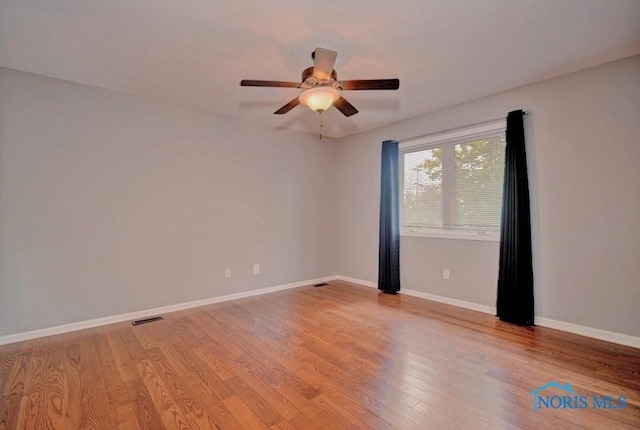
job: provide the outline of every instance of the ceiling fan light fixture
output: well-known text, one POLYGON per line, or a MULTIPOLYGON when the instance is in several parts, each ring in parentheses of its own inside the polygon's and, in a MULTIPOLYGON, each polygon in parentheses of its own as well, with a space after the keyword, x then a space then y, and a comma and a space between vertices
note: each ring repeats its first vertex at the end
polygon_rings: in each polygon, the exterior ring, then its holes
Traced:
POLYGON ((300 102, 312 110, 318 112, 322 112, 328 109, 340 96, 340 92, 336 88, 329 86, 317 86, 308 89, 301 93, 299 97, 300 102))

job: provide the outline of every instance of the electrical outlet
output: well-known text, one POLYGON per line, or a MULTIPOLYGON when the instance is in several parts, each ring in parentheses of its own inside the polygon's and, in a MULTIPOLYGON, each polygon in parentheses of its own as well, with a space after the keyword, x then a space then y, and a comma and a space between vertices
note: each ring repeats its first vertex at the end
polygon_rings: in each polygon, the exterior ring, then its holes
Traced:
POLYGON ((442 275, 443 279, 448 280, 450 279, 450 270, 448 269, 443 269, 443 273, 442 275))
POLYGON ((232 275, 232 273, 231 268, 226 268, 225 271, 225 276, 226 278, 230 278, 232 275))
POLYGON ((260 265, 258 264, 254 264, 253 267, 253 273, 254 275, 258 275, 260 272, 260 265))

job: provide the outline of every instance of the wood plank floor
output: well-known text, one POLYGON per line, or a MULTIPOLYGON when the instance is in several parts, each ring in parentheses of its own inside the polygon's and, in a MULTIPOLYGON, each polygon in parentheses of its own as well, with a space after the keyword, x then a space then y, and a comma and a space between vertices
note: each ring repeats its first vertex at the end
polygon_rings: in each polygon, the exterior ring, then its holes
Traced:
POLYGON ((492 316, 411 297, 378 294, 377 290, 333 280, 328 286, 298 288, 164 315, 164 320, 138 326, 122 323, 9 345, 0 346, 0 429, 305 429, 509 429, 514 428, 611 429, 640 428, 640 350, 617 345, 539 327, 523 328, 502 323, 492 316), (592 408, 574 409, 533 408, 531 391, 552 381, 570 384, 576 395, 594 397, 626 395, 625 409, 592 408))

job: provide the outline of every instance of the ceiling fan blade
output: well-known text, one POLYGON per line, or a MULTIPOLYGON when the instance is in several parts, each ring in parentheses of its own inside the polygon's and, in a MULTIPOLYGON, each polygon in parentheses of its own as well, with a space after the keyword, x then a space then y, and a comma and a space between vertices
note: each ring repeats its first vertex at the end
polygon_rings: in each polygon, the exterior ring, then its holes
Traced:
POLYGON ((313 58, 314 60, 314 66, 313 77, 322 80, 327 80, 331 78, 332 73, 336 58, 337 58, 337 52, 323 48, 318 47, 314 52, 313 58))
POLYGON ((276 81, 256 80, 242 80, 240 83, 241 86, 265 87, 277 87, 294 88, 298 88, 301 84, 294 82, 276 81))
POLYGON ((399 87, 399 79, 374 79, 370 80, 351 80, 341 81, 339 85, 343 90, 397 90, 399 87))
POLYGON ((300 104, 299 98, 297 96, 296 98, 292 100, 285 105, 281 107, 281 108, 274 112, 274 114, 284 114, 288 112, 292 109, 300 104))
POLYGON ((344 97, 340 96, 333 104, 335 107, 347 117, 349 117, 359 112, 358 111, 358 110, 345 99, 344 97))

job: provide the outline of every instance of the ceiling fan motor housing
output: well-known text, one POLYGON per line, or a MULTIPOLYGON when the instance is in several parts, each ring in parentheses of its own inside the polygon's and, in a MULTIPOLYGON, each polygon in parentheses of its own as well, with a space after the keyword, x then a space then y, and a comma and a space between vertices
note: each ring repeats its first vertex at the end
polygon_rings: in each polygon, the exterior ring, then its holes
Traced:
POLYGON ((307 68, 302 72, 301 77, 301 88, 311 88, 315 86, 329 86, 338 87, 337 74, 334 68, 331 73, 331 80, 321 80, 313 76, 314 68, 313 66, 307 68))

